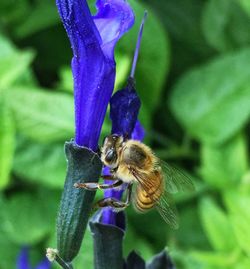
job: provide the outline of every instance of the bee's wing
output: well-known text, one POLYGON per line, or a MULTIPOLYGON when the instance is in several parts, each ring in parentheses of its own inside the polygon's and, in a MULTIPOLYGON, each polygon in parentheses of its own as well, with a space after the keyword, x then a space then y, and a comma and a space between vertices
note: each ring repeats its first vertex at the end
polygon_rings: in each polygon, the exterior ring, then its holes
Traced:
POLYGON ((155 204, 155 206, 158 211, 162 217, 165 221, 167 223, 173 228, 176 229, 178 228, 178 215, 171 196, 170 193, 167 192, 165 188, 160 198, 157 192, 155 193, 150 192, 150 190, 154 189, 153 182, 149 180, 151 179, 146 177, 148 176, 147 175, 142 173, 138 173, 136 170, 132 169, 131 172, 138 182, 142 188, 152 200, 155 204))
POLYGON ((156 206, 157 209, 160 214, 165 221, 166 222, 174 229, 176 229, 179 227, 178 222, 178 216, 177 211, 174 205, 171 197, 169 193, 165 191, 164 192, 159 200, 157 201, 156 206))
POLYGON ((182 170, 178 168, 168 164, 166 162, 160 161, 160 163, 159 164, 162 170, 164 177, 166 191, 172 193, 190 191, 194 191, 195 189, 194 185, 190 177, 182 170))

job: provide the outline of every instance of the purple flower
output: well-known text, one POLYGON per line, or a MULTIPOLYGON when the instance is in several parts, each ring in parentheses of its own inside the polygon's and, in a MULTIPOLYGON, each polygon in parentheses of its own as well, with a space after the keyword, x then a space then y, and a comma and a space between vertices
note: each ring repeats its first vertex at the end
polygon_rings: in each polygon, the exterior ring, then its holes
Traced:
MULTIPOLYGON (((135 82, 134 77, 140 46, 145 20, 147 16, 147 12, 145 12, 141 25, 136 46, 131 72, 128 81, 127 86, 123 89, 116 92, 112 97, 110 101, 110 116, 112 123, 112 133, 121 135, 127 139, 132 138, 132 139, 142 141, 145 135, 144 130, 142 126, 137 119, 141 103, 135 89, 135 82)), ((123 223, 121 224, 120 220, 117 215, 112 209, 108 208, 104 208, 102 216, 102 222, 106 224, 116 225, 121 228, 126 227, 123 223)), ((120 200, 122 196, 124 189, 119 190, 109 189, 104 192, 104 197, 113 197, 120 200)), ((103 171, 104 174, 109 174, 108 168, 104 168, 103 171)), ((110 183, 110 181, 106 181, 106 183, 110 183)), ((126 187, 126 183, 122 185, 126 187)))
MULTIPOLYGON (((20 252, 20 253, 17 259, 17 269, 30 269, 32 268, 29 262, 29 252, 27 247, 24 247, 20 252)), ((49 269, 51 268, 51 264, 47 259, 43 259, 34 269, 49 269)))
POLYGON ((91 16, 86 0, 56 0, 57 6, 65 28, 69 37, 73 51, 72 68, 74 83, 75 111, 75 141, 77 145, 89 147, 93 150, 97 150, 99 136, 108 104, 114 87, 115 75, 115 69, 114 50, 116 43, 124 33, 130 29, 134 22, 134 15, 132 9, 126 1, 122 0, 97 0, 96 4, 98 12, 95 16, 91 16))
POLYGON ((135 90, 134 80, 129 78, 127 87, 124 89, 116 92, 113 96, 110 101, 110 116, 112 123, 112 133, 122 135, 127 138, 130 138, 136 123, 141 103, 139 98, 135 90))

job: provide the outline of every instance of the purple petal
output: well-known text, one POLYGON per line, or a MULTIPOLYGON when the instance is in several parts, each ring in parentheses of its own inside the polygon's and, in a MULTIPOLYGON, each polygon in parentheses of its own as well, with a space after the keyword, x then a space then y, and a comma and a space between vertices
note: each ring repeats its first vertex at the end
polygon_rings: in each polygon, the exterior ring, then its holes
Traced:
POLYGON ((96 26, 101 36, 102 42, 101 46, 104 53, 108 58, 112 60, 114 56, 114 48, 116 43, 123 34, 131 28, 134 23, 134 15, 133 11, 127 2, 123 0, 98 0, 97 3, 98 13, 93 17, 96 26))
POLYGON ((133 130, 135 126, 137 119, 141 103, 139 98, 134 88, 134 80, 129 78, 128 84, 126 88, 118 91, 113 95, 110 101, 110 117, 112 121, 112 133, 120 134, 127 138, 130 138, 133 130))
POLYGON ((115 73, 115 65, 104 60, 93 53, 87 55, 84 59, 73 58, 72 64, 72 68, 74 79, 74 89, 75 111, 75 123, 76 133, 75 140, 77 145, 89 147, 93 150, 97 150, 98 142, 108 103, 114 87, 115 73))
POLYGON ((74 56, 78 57, 82 56, 83 57, 87 54, 89 50, 96 53, 96 54, 101 55, 102 53, 100 46, 101 42, 101 38, 97 29, 94 23, 88 6, 86 0, 56 0, 57 7, 62 20, 66 31, 70 40, 74 55, 74 56))
POLYGON ((50 269, 51 267, 51 263, 46 259, 45 259, 39 263, 36 267, 36 269, 50 269))
POLYGON ((70 40, 74 56, 72 62, 72 69, 74 81, 75 117, 75 140, 76 144, 96 150, 98 145, 98 141, 107 107, 109 101, 114 87, 115 75, 114 48, 116 42, 122 35, 126 31, 132 26, 133 22, 131 18, 132 10, 127 3, 122 0, 101 0, 97 1, 98 13, 93 20, 88 6, 86 0, 56 0, 59 12, 70 40), (107 34, 109 28, 111 34, 107 34))
POLYGON ((143 127, 139 121, 137 119, 136 125, 135 123, 135 127, 132 134, 131 138, 135 140, 142 141, 143 141, 143 140, 145 136, 145 131, 143 127))
MULTIPOLYGON (((145 11, 144 17, 142 21, 139 33, 132 67, 131 76, 128 80, 127 86, 123 89, 116 92, 112 97, 110 101, 110 117, 112 121, 112 133, 115 133, 121 135, 126 138, 130 138, 142 141, 145 133, 143 128, 137 119, 141 103, 135 89, 135 81, 133 77, 134 76, 136 64, 138 57, 143 28, 147 14, 145 11)), ((119 220, 116 213, 110 208, 105 208, 107 209, 103 209, 102 222, 106 224, 118 225, 119 220)), ((104 196, 107 197, 113 197, 120 200, 122 196, 123 190, 115 190, 111 189, 105 191, 104 196)), ((109 174, 109 170, 105 169, 103 172, 109 174)))
MULTIPOLYGON (((103 211, 102 219, 102 223, 106 224, 115 225, 116 225, 116 215, 113 211, 112 209, 108 208, 104 208, 103 211)), ((123 191, 121 190, 108 189, 104 191, 104 197, 113 197, 120 200, 122 196, 123 191)), ((110 175, 110 171, 108 167, 104 167, 103 171, 103 175, 110 175)), ((106 185, 107 184, 111 184, 113 182, 109 180, 105 180, 106 185)))
MULTIPOLYGON (((104 208, 102 211, 102 222, 103 224, 119 226, 117 224, 117 218, 116 220, 117 213, 112 210, 113 209, 108 208, 104 208)), ((104 197, 115 197, 117 191, 112 190, 107 194, 105 193, 104 197)), ((119 191, 119 196, 121 197, 116 198, 120 200, 123 192, 121 191, 119 191)))
POLYGON ((22 248, 18 257, 17 260, 16 264, 18 269, 31 269, 30 265, 29 264, 28 248, 27 247, 23 247, 25 248, 22 248))
POLYGON ((113 89, 115 74, 115 70, 114 63, 108 63, 100 47, 101 38, 92 18, 89 8, 85 0, 56 0, 58 9, 72 46, 74 56, 72 62, 72 69, 74 81, 75 113, 75 127, 76 131, 75 140, 78 145, 88 147, 94 150, 96 150, 103 119, 108 101, 113 89))
MULTIPOLYGON (((147 12, 145 10, 144 16, 142 20, 137 40, 132 67, 131 73, 126 86, 125 89, 116 92, 112 97, 110 101, 110 117, 112 121, 112 133, 121 134, 126 138, 130 138, 133 130, 136 136, 137 131, 143 132, 142 127, 139 125, 136 126, 139 111, 141 103, 135 89, 135 81, 134 77, 136 65, 139 53, 140 46, 143 32, 144 24, 147 16, 147 12), (137 127, 134 131, 135 126, 137 127)), ((140 134, 139 132, 139 141, 140 139, 140 135, 144 136, 144 133, 140 134)))

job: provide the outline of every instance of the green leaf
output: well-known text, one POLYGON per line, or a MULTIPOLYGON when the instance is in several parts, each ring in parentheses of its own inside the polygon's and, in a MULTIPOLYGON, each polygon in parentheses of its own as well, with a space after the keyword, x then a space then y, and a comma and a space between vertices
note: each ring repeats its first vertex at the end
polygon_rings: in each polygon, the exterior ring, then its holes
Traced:
POLYGON ((10 179, 10 173, 11 171, 14 154, 15 142, 15 133, 14 122, 11 114, 8 107, 5 102, 3 94, 0 94, 0 147, 1 151, 0 152, 0 189, 1 189, 5 188, 8 184, 10 179))
POLYGON ((239 259, 238 261, 233 268, 234 269, 246 269, 250 268, 250 258, 246 256, 244 256, 242 255, 239 259))
POLYGON ((6 57, 11 56, 14 52, 15 54, 16 50, 14 46, 4 35, 0 34, 0 56, 2 60, 2 57, 6 57))
POLYGON ((230 192, 228 191, 224 196, 225 201, 230 214, 229 214, 231 222, 233 226, 233 229, 237 239, 238 243, 238 244, 242 249, 244 251, 249 255, 250 253, 250 244, 249 246, 250 238, 250 232, 249 228, 250 218, 249 206, 250 202, 250 198, 248 194, 246 194, 238 192, 230 192))
MULTIPOLYGON (((174 1, 176 0, 160 1, 154 2, 147 0, 148 4, 152 6, 156 10, 160 17, 160 18, 171 37, 171 42, 176 42, 181 44, 185 44, 185 50, 186 50, 193 55, 190 50, 195 51, 194 55, 195 54, 206 53, 208 49, 205 43, 200 27, 196 26, 200 24, 200 18, 202 10, 204 5, 203 1, 189 0, 182 0, 174 1)), ((177 48, 175 43, 175 48, 180 52, 178 46, 177 48)), ((173 54, 177 55, 173 49, 173 54)))
POLYGON ((55 93, 36 88, 20 87, 15 87, 8 91, 7 96, 15 117, 17 128, 20 133, 37 141, 49 143, 49 142, 68 139, 72 137, 74 129, 73 102, 73 97, 63 93, 55 93))
MULTIPOLYGON (((211 266, 201 260, 199 260, 192 256, 192 253, 188 252, 187 250, 181 251, 180 249, 176 249, 176 250, 171 251, 171 258, 172 256, 176 264, 177 268, 194 269, 213 269, 215 268, 211 266)), ((217 268, 215 269, 221 269, 219 268, 215 267, 217 268)))
POLYGON ((21 76, 17 78, 11 86, 20 86, 20 84, 23 88, 23 86, 30 87, 38 87, 39 84, 32 69, 27 69, 21 76))
POLYGON ((124 246, 126 256, 131 250, 131 243, 133 246, 135 251, 140 251, 142 250, 144 254, 143 258, 148 259, 153 255, 152 249, 150 244, 154 245, 155 248, 160 249, 166 246, 167 231, 168 227, 156 210, 152 210, 144 214, 138 214, 132 207, 125 210, 128 215, 129 222, 128 225, 128 231, 125 238, 125 246, 124 246), (135 237, 139 237, 138 241, 133 240, 135 237), (151 219, 155 220, 153 222, 147 221, 151 219))
POLYGON ((250 49, 248 48, 231 54, 219 57, 212 61, 198 68, 192 70, 182 77, 174 87, 170 102, 171 109, 177 119, 188 132, 196 138, 206 143, 223 143, 237 133, 246 123, 249 119, 250 111, 250 87, 248 82, 250 75, 250 49))
POLYGON ((59 72, 60 81, 58 87, 59 90, 61 90, 72 93, 73 95, 73 81, 72 72, 70 67, 65 66, 61 68, 59 72))
POLYGON ((0 65, 0 78, 1 76, 0 85, 0 90, 7 88, 25 72, 33 59, 34 54, 30 51, 26 51, 28 52, 16 53, 8 57, 1 58, 0 65))
MULTIPOLYGON (((171 64, 170 83, 176 79, 179 75, 195 64, 196 65, 211 56, 215 52, 208 45, 202 33, 200 25, 201 15, 205 1, 189 0, 177 0, 159 1, 145 0, 154 9, 155 9, 159 18, 162 22, 166 31, 168 32, 171 42, 171 64)), ((164 113, 168 113, 168 112, 163 104, 164 113)), ((170 121, 168 118, 168 127, 170 121)))
POLYGON ((130 65, 131 63, 130 59, 128 55, 117 52, 116 55, 116 71, 115 86, 115 90, 118 90, 125 86, 124 84, 123 86, 124 81, 126 81, 127 77, 127 75, 131 67, 130 65))
POLYGON ((234 235, 232 227, 228 217, 224 211, 219 207, 217 205, 212 199, 208 198, 203 198, 200 203, 199 209, 202 223, 209 241, 215 250, 220 251, 230 251, 234 250, 237 245, 236 239, 234 235))
POLYGON ((240 0, 238 1, 239 3, 242 7, 245 12, 250 16, 250 4, 249 0, 240 0))
POLYGON ((19 253, 19 247, 18 247, 11 242, 1 233, 0 246, 1 251, 0 268, 6 269, 9 268, 16 268, 16 260, 19 253))
MULTIPOLYGON (((220 51, 230 50, 236 47, 243 46, 250 44, 250 35, 248 30, 250 26, 250 18, 240 7, 238 1, 228 0, 211 0, 206 3, 203 14, 202 19, 202 26, 205 37, 210 45, 220 51)), ((242 0, 240 4, 245 7, 249 7, 242 0)))
POLYGON ((2 225, 3 227, 3 223, 2 219, 3 219, 2 213, 5 205, 2 195, 2 193, 0 193, 0 206, 1 210, 0 215, 1 222, 0 223, 0 234, 1 232, 0 243, 1 255, 0 264, 0 268, 15 268, 16 263, 16 259, 19 252, 19 247, 18 247, 10 241, 7 235, 4 231, 2 225))
POLYGON ((2 21, 9 26, 13 26, 19 23, 20 21, 25 19, 25 15, 26 17, 29 13, 30 9, 30 5, 29 1, 25 0, 17 0, 13 1, 5 0, 1 0, 0 5, 0 9, 1 21, 2 21))
POLYGON ((237 260, 239 256, 239 251, 238 249, 232 252, 218 252, 198 251, 193 251, 189 254, 193 257, 192 258, 196 260, 202 264, 207 265, 203 268, 214 268, 219 269, 230 268, 230 267, 234 268, 238 261, 237 260))
POLYGON ((224 144, 217 146, 203 144, 201 154, 202 160, 201 173, 206 182, 214 187, 222 189, 235 185, 235 183, 239 183, 241 179, 246 172, 248 167, 248 163, 247 148, 246 139, 243 134, 239 134, 228 141, 224 144))
POLYGON ((0 34, 0 59, 1 57, 0 66, 0 91, 8 87, 19 78, 27 71, 28 67, 32 61, 34 57, 34 53, 31 51, 18 52, 14 47, 5 37, 0 34))
POLYGON ((65 175, 66 171, 66 163, 64 155, 64 148, 62 143, 56 143, 50 144, 40 143, 32 141, 19 137, 17 141, 17 147, 14 159, 13 169, 14 173, 23 179, 32 183, 45 185, 51 188, 63 188, 65 175))
POLYGON ((39 31, 40 31, 57 24, 60 22, 55 3, 53 1, 47 0, 42 0, 44 1, 39 1, 35 3, 35 5, 31 10, 28 15, 15 29, 15 33, 18 38, 26 38, 31 35, 39 31))
POLYGON ((202 226, 202 224, 199 220, 199 214, 197 206, 192 204, 187 204, 187 202, 183 202, 183 207, 181 206, 180 205, 181 209, 178 213, 179 213, 180 222, 179 220, 179 225, 180 229, 173 231, 169 231, 169 238, 174 238, 173 242, 167 241, 167 245, 171 244, 170 243, 182 246, 183 249, 188 249, 193 248, 200 249, 204 246, 210 245, 209 244, 206 235, 202 226), (195 230, 195 237, 194 235, 191 231, 195 230))
POLYGON ((53 227, 50 223, 54 223, 54 221, 59 200, 54 198, 56 198, 55 192, 50 192, 49 191, 37 193, 36 192, 30 193, 23 193, 17 194, 8 199, 5 199, 2 207, 1 208, 1 224, 3 232, 5 233, 12 242, 22 245, 26 245, 33 244, 37 243, 50 233, 53 227))
POLYGON ((230 17, 230 5, 233 3, 229 0, 211 0, 206 3, 203 13, 202 20, 202 27, 205 37, 210 45, 214 47, 219 50, 225 50, 230 48, 231 46, 230 41, 227 37, 226 34, 225 29, 228 23, 228 21, 230 17))

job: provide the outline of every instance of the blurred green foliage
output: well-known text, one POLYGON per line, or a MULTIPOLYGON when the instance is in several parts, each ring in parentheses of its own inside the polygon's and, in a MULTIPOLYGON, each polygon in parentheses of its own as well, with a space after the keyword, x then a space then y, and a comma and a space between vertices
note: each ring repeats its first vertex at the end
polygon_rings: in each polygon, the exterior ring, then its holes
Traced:
MULTIPOLYGON (((146 140, 161 158, 185 168, 194 178, 197 192, 187 195, 177 195, 176 201, 180 217, 180 229, 173 232, 154 211, 144 215, 136 214, 132 208, 127 209, 128 226, 124 248, 125 256, 134 247, 146 260, 166 246, 179 269, 210 268, 248 269, 250 265, 250 210, 249 136, 250 96, 250 5, 248 0, 175 0, 141 1, 129 0, 136 12, 136 25, 119 43, 116 50, 117 70, 116 89, 124 87, 132 58, 137 32, 145 7, 149 14, 145 29, 136 76, 137 88, 143 104, 140 117, 147 133, 146 140)), ((68 40, 59 19, 54 1, 46 0, 1 0, 0 5, 0 218, 0 269, 15 268, 15 260, 22 246, 29 245, 34 264, 43 257, 47 246, 55 246, 55 219, 65 175, 66 164, 63 149, 64 142, 74 136, 73 88, 70 67, 71 52, 68 40)), ((88 230, 83 243, 81 253, 75 262, 75 268, 93 268, 92 237, 88 230)), ((110 122, 107 116, 104 123, 102 136, 110 132, 110 122)), ((94 11, 94 1, 90 0, 90 5, 94 11)), ((101 197, 103 193, 98 193, 97 198, 101 197)))

